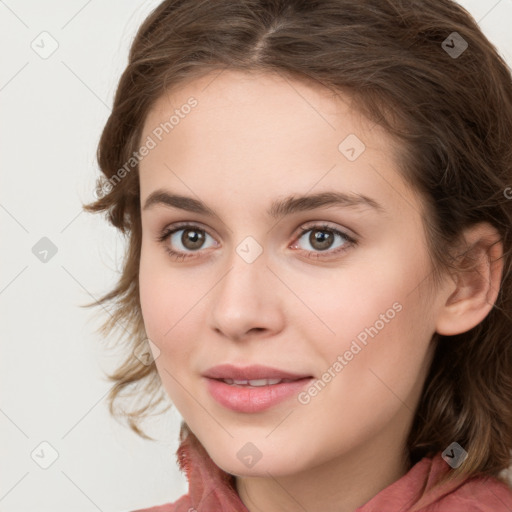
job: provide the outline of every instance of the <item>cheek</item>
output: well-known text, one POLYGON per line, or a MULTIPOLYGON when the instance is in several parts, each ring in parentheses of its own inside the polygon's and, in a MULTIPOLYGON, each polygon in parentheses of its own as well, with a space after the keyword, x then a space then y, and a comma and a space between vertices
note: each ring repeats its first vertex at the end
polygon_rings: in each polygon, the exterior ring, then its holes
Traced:
POLYGON ((321 331, 322 344, 317 344, 327 369, 334 364, 338 356, 346 354, 347 365, 352 368, 344 373, 358 378, 370 368, 378 369, 384 378, 392 382, 397 379, 407 387, 412 384, 423 363, 433 331, 433 322, 427 300, 427 279, 430 267, 426 253, 411 252, 411 245, 397 242, 377 254, 369 254, 338 274, 322 281, 303 283, 297 293, 307 297, 307 304, 317 317, 308 322, 297 320, 303 324, 310 339, 318 339, 321 331))
POLYGON ((165 259, 165 255, 144 253, 144 249, 141 254, 141 259, 139 273, 139 289, 142 314, 147 336, 158 346, 161 356, 156 361, 157 368, 161 374, 161 365, 165 364, 168 369, 175 371, 193 351, 195 345, 190 341, 199 339, 198 333, 194 333, 194 329, 198 329, 202 324, 197 317, 202 311, 201 305, 197 303, 204 294, 201 287, 191 284, 195 279, 181 272, 173 270, 165 259))
POLYGON ((376 325, 377 331, 385 331, 391 323, 400 323, 399 318, 406 293, 403 282, 397 275, 395 268, 379 268, 375 264, 367 267, 361 263, 348 270, 343 270, 338 273, 333 273, 323 281, 315 277, 304 282, 294 290, 298 297, 302 297, 311 312, 304 311, 304 306, 300 304, 296 308, 303 314, 296 320, 311 332, 310 339, 316 339, 321 334, 325 350, 330 353, 347 349, 353 339, 358 337, 362 341, 369 337, 367 330, 376 325))
POLYGON ((185 313, 184 306, 188 301, 186 295, 187 290, 182 288, 177 281, 171 270, 162 257, 153 250, 145 250, 144 243, 142 247, 139 274, 139 288, 141 308, 147 335, 158 344, 161 350, 167 350, 165 340, 170 338, 175 328, 173 327, 185 313))
POLYGON ((141 308, 147 335, 151 339, 159 340, 165 333, 169 326, 167 317, 167 313, 170 309, 169 301, 171 297, 165 284, 163 276, 157 266, 151 264, 148 258, 147 259, 142 252, 139 273, 139 288, 141 308))
MULTIPOLYGON (((174 406, 187 421, 202 412, 195 409, 195 401, 189 398, 193 388, 189 380, 193 353, 197 346, 196 340, 200 339, 199 329, 202 324, 197 317, 201 314, 201 304, 196 304, 204 293, 197 285, 191 284, 198 281, 171 268, 165 254, 160 254, 158 250, 152 248, 146 248, 143 243, 141 254, 139 273, 139 285, 140 301, 145 330, 148 337, 160 349, 155 361, 156 369, 160 377, 163 388, 174 406)), ((202 418, 203 423, 208 420, 202 418)))

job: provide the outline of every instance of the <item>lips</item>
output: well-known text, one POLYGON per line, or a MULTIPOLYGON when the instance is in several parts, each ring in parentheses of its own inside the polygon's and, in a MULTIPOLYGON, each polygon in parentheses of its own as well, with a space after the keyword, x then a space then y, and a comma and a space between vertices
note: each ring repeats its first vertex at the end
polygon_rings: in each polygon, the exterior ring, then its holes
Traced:
POLYGON ((292 399, 307 385, 313 380, 312 376, 305 373, 300 374, 280 369, 259 365, 254 365, 243 367, 227 364, 211 367, 202 374, 205 379, 206 387, 213 399, 226 408, 239 413, 257 413, 262 412, 281 403, 292 399))
MULTIPOLYGON (((300 374, 276 368, 260 365, 254 365, 243 367, 227 364, 221 364, 213 367, 204 372, 203 376, 211 379, 224 380, 228 382, 233 381, 241 381, 235 383, 243 385, 243 381, 283 380, 288 381, 294 381, 306 378, 313 377, 309 374, 305 373, 300 374)), ((258 383, 255 385, 263 385, 258 383)))
POLYGON ((248 380, 224 379, 220 379, 225 383, 231 385, 244 386, 259 387, 279 384, 280 383, 292 382, 292 379, 256 379, 248 380))

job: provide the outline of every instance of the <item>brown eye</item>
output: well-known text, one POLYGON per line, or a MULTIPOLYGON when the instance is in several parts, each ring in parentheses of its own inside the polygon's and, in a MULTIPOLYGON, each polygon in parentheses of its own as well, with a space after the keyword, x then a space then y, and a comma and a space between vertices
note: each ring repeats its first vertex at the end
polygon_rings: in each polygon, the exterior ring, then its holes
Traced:
POLYGON ((193 228, 195 229, 184 229, 181 237, 181 242, 185 248, 191 250, 195 250, 200 249, 205 239, 204 231, 193 228))
POLYGON ((201 254, 204 250, 218 245, 214 238, 205 230, 198 226, 191 224, 187 224, 174 227, 166 227, 158 237, 158 242, 162 243, 166 251, 174 257, 178 255, 182 258, 195 256, 201 254))
POLYGON ((307 257, 316 257, 314 258, 333 256, 344 251, 357 244, 356 239, 333 227, 320 224, 302 228, 296 242, 293 247, 300 249, 307 253, 307 257))
POLYGON ((316 229, 312 229, 309 238, 309 242, 313 248, 321 251, 330 248, 334 241, 334 234, 330 230, 316 229))

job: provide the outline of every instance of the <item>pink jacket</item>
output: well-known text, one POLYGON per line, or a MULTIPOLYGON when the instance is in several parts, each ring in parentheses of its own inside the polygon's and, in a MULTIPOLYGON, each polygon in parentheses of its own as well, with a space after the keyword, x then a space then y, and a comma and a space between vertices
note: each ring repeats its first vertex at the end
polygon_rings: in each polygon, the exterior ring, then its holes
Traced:
MULTIPOLYGON (((496 478, 475 477, 446 485, 431 491, 436 480, 450 468, 438 452, 434 458, 425 457, 414 465, 406 474, 376 495, 365 504, 353 512, 512 512, 512 489, 496 478)), ((220 469, 212 460, 194 435, 190 434, 181 443, 176 453, 181 471, 186 473, 190 491, 175 502, 138 510, 132 512, 249 512, 240 499, 234 486, 234 477, 220 469)))

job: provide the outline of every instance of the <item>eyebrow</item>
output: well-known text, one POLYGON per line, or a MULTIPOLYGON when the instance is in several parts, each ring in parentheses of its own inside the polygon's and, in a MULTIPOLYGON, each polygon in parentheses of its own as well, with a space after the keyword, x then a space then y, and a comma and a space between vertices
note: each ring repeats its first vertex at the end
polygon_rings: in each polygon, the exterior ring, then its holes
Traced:
MULTIPOLYGON (((274 200, 267 212, 268 216, 275 219, 279 217, 288 215, 299 212, 311 210, 323 207, 335 206, 340 207, 349 207, 370 208, 380 212, 386 212, 385 208, 375 200, 362 194, 337 192, 323 192, 310 195, 304 195, 300 196, 292 195, 282 199, 274 200)), ((215 212, 201 201, 190 197, 174 194, 162 189, 158 189, 150 194, 146 200, 142 210, 146 210, 154 206, 159 205, 174 207, 180 209, 209 216, 216 216, 215 212)))

